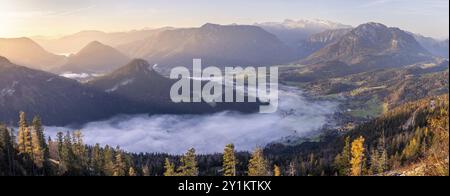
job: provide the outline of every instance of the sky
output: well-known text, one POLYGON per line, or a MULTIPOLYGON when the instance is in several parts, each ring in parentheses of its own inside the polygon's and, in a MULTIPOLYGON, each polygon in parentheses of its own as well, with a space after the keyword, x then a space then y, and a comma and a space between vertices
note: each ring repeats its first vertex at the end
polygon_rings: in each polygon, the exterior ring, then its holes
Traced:
POLYGON ((110 32, 147 28, 154 28, 167 26, 180 27, 196 27, 208 22, 222 24, 236 23, 241 24, 252 24, 256 22, 281 21, 288 19, 298 20, 303 19, 323 19, 356 26, 368 22, 380 22, 390 26, 395 26, 416 33, 437 38, 448 38, 449 30, 449 0, 228 0, 224 1, 210 0, 78 0, 0 0, 0 37, 13 37, 42 35, 47 36, 59 36, 74 33, 83 30, 98 30, 110 32))

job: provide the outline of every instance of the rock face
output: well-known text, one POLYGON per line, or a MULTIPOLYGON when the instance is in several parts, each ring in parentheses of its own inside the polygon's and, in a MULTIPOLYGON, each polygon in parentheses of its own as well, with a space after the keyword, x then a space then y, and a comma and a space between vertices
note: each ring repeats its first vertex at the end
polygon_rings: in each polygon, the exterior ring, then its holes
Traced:
POLYGON ((415 39, 413 36, 397 28, 390 28, 378 23, 368 23, 359 26, 343 36, 337 41, 328 45, 306 58, 302 63, 307 64, 316 64, 330 62, 341 62, 350 65, 359 65, 383 67, 394 66, 400 66, 414 63, 423 60, 429 59, 430 55, 415 39))
POLYGON ((0 56, 4 56, 14 63, 26 66, 35 69, 45 70, 49 70, 65 63, 65 56, 55 55, 48 52, 35 42, 28 38, 14 38, 8 39, 0 38, 0 56))
POLYGON ((310 55, 324 47, 329 44, 333 43, 337 41, 352 30, 351 28, 347 28, 343 29, 329 30, 319 33, 315 34, 311 36, 307 39, 298 43, 295 47, 297 50, 299 58, 304 58, 310 55))
POLYGON ((101 73, 110 72, 116 69, 130 61, 130 59, 126 56, 117 50, 109 46, 103 44, 97 41, 93 41, 76 54, 69 57, 68 62, 64 65, 56 69, 56 72, 62 72, 85 73, 101 73))
POLYGON ((165 31, 144 41, 140 41, 118 47, 120 50, 129 56, 136 58, 141 58, 157 64, 161 67, 170 68, 176 66, 183 66, 192 67, 192 58, 202 58, 204 66, 261 66, 278 64, 293 61, 296 57, 293 50, 288 47, 275 36, 256 26, 232 25, 225 26, 213 24, 206 24, 199 28, 179 29, 165 31))

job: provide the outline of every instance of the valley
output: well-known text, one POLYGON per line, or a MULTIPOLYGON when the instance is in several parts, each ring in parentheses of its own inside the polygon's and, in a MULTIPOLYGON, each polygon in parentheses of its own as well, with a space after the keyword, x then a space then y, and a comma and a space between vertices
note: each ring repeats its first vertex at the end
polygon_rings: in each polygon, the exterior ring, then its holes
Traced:
MULTIPOLYGON (((322 20, 288 20, 279 23, 273 22, 256 23, 252 25, 224 25, 209 23, 196 27, 169 27, 121 32, 83 31, 54 39, 41 37, 23 38, 0 38, 0 165, 11 170, 0 170, 0 175, 15 173, 19 175, 185 175, 223 175, 222 152, 232 153, 236 160, 234 175, 317 175, 393 175, 407 172, 405 168, 424 167, 418 175, 448 175, 448 141, 448 101, 449 83, 448 40, 438 40, 379 23, 370 22, 353 26, 322 20), (278 111, 267 114, 258 113, 259 106, 274 104, 261 101, 253 102, 172 102, 169 89, 178 81, 167 77, 172 68, 181 66, 190 69, 193 59, 201 58, 205 67, 214 65, 220 70, 230 66, 256 66, 264 68, 275 67, 279 73, 278 111), (351 158, 357 152, 362 158, 358 167, 351 164, 351 158), (259 168, 251 169, 252 159, 259 159, 259 168), (189 159, 192 170, 174 169, 187 167, 189 159), (72 53, 66 57, 55 53, 72 53)), ((190 85, 199 80, 202 88, 207 84, 207 80, 190 77, 186 78, 190 85)), ((236 83, 232 88, 235 95, 240 89, 236 83)), ((240 77, 248 79, 249 75, 241 72, 240 77)), ((190 98, 195 95, 188 88, 190 98)), ((252 95, 247 95, 244 100, 250 100, 252 95)))

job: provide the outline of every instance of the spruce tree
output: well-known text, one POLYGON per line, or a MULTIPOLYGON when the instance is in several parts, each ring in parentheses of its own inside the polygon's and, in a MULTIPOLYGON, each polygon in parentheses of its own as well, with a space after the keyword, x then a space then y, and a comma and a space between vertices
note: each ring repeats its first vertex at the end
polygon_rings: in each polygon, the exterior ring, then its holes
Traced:
POLYGON ((379 161, 379 156, 377 150, 373 149, 371 150, 370 161, 370 166, 369 170, 370 174, 369 172, 370 175, 374 175, 378 173, 379 161))
MULTIPOLYGON (((49 161, 50 155, 49 142, 48 145, 45 139, 44 128, 43 128, 41 119, 38 115, 33 118, 32 124, 33 130, 37 132, 35 134, 37 138, 33 138, 33 140, 37 140, 41 149, 40 154, 40 159, 42 159, 43 175, 47 175, 51 173, 51 165, 49 161)), ((33 141, 33 146, 35 146, 34 142, 33 141)), ((33 148, 35 152, 35 147, 33 147, 33 148)))
POLYGON ((267 163, 267 162, 264 157, 263 152, 264 151, 260 148, 257 148, 252 154, 251 158, 249 162, 248 169, 248 175, 251 176, 268 176, 267 163))
POLYGON ((223 166, 224 176, 236 176, 236 160, 234 146, 233 144, 228 144, 225 148, 223 158, 223 166))
POLYGON ((342 152, 336 156, 335 160, 335 164, 338 171, 339 175, 345 176, 346 175, 350 175, 350 171, 351 167, 350 163, 351 157, 351 152, 350 137, 346 137, 344 143, 344 147, 342 152))
POLYGON ((11 135, 12 135, 9 129, 4 125, 0 124, 0 172, 0 176, 7 176, 14 175, 15 173, 15 156, 14 141, 11 135))

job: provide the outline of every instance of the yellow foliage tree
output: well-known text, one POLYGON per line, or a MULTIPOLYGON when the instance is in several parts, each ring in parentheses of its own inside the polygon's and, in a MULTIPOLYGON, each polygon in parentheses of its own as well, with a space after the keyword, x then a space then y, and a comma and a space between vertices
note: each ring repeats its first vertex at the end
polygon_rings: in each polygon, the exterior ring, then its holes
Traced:
POLYGON ((275 165, 274 166, 274 176, 281 176, 281 171, 279 166, 275 165))
POLYGON ((352 142, 351 150, 352 158, 350 162, 351 164, 351 175, 354 176, 361 176, 362 174, 365 157, 364 152, 365 151, 364 144, 365 140, 361 135, 360 137, 352 142))

